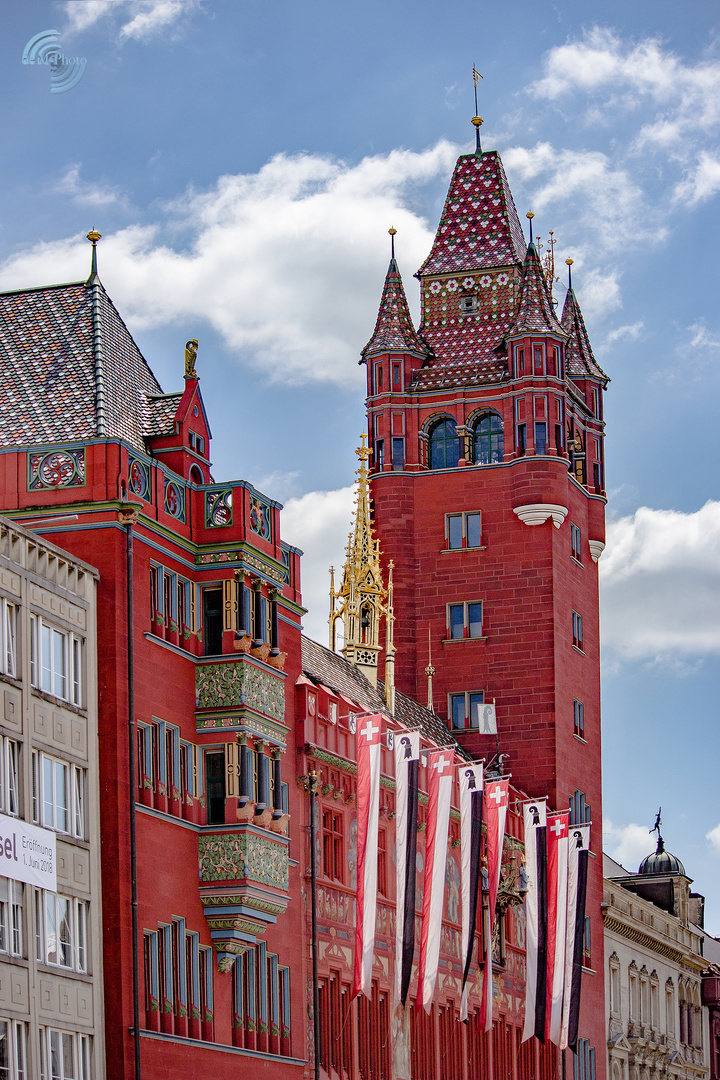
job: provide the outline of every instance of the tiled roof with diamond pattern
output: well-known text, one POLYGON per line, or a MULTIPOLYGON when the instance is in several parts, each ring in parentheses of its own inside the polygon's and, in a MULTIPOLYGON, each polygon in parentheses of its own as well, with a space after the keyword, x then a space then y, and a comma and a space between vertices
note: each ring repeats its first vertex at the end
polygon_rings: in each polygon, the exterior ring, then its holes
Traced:
POLYGON ((375 328, 373 335, 361 353, 363 360, 373 354, 395 351, 406 351, 423 356, 427 354, 427 349, 418 336, 413 325, 400 273, 396 260, 392 257, 387 273, 375 328))
POLYGON ((569 375, 583 377, 589 376, 607 382, 608 378, 597 363, 594 357, 580 307, 572 288, 567 290, 562 316, 562 326, 569 338, 566 347, 566 370, 569 375))
POLYGON ((551 333, 565 338, 565 333, 557 318, 545 276, 536 247, 531 243, 528 247, 523 269, 522 283, 516 312, 509 331, 511 335, 530 333, 551 333))
POLYGON ((525 251, 525 240, 501 160, 496 150, 484 153, 464 155, 459 158, 453 175, 432 250, 418 272, 419 276, 485 268, 522 262, 525 251))

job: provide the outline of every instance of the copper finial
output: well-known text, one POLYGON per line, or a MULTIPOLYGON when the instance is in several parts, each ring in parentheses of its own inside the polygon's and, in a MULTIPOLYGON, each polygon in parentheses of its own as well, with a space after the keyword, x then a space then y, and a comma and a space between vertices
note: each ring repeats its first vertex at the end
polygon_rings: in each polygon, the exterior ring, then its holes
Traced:
POLYGON ((392 226, 388 231, 391 238, 391 257, 394 261, 395 255, 394 242, 394 238, 397 232, 397 230, 392 226))

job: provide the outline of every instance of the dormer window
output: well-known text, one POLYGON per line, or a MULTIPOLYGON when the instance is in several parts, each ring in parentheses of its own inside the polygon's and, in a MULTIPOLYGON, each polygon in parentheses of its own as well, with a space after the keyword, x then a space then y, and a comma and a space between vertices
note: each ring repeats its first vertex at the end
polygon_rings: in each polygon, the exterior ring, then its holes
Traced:
POLYGON ((476 312, 478 309, 478 300, 476 296, 472 295, 462 296, 460 300, 460 314, 468 314, 476 312))
POLYGON ((190 447, 198 453, 202 455, 204 454, 205 444, 204 437, 197 435, 195 432, 189 431, 189 441, 190 447))

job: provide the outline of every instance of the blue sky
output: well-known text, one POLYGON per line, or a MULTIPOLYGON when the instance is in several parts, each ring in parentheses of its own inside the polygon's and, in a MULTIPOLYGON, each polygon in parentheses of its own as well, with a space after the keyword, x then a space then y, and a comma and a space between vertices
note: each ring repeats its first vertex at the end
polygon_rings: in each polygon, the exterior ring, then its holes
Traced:
POLYGON ((532 208, 540 237, 554 229, 558 261, 574 257, 574 281, 598 358, 612 379, 606 399, 609 544, 600 564, 602 577, 605 804, 608 849, 631 868, 652 845, 646 830, 662 803, 666 840, 708 897, 708 926, 720 934, 720 808, 716 794, 720 633, 720 497, 716 475, 720 340, 716 267, 720 190, 720 7, 706 0, 611 2, 456 3, 450 11, 436 3, 251 3, 184 0, 41 2, 0 8, 0 94, 2 102, 0 289, 84 278, 89 266, 88 228, 101 230, 100 275, 166 390, 181 386, 184 340, 197 336, 202 387, 213 424, 215 475, 246 478, 286 503, 284 533, 303 548, 308 631, 324 640, 328 564, 339 562, 349 522, 355 446, 363 424, 363 375, 356 358, 371 333, 388 257, 387 227, 397 227, 397 252, 411 303, 417 313, 415 271, 427 252, 456 155, 471 145, 472 64, 482 72, 483 146, 500 149, 521 217, 532 208), (63 53, 88 61, 82 79, 66 93, 51 94, 49 69, 20 62, 26 41, 48 28, 58 30, 63 53))

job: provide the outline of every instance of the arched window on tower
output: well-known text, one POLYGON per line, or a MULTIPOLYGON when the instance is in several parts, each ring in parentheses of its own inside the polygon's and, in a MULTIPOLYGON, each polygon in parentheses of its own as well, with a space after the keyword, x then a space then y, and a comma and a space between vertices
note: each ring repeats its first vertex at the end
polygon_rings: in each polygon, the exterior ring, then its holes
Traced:
POLYGON ((481 415, 473 427, 473 460, 475 464, 483 465, 499 463, 503 461, 504 446, 503 423, 499 413, 492 411, 481 415))
POLYGON ((430 430, 428 452, 430 469, 441 469, 457 467, 459 462, 459 439, 457 433, 456 422, 450 418, 443 418, 436 422, 430 430))

